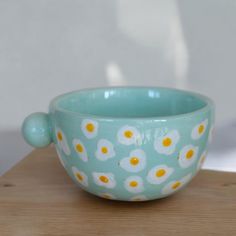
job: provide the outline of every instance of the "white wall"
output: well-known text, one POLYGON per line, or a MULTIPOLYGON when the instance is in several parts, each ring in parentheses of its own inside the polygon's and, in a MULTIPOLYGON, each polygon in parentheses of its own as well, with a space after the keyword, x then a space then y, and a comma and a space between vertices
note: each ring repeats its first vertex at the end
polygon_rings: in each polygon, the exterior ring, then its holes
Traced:
POLYGON ((108 84, 151 85, 178 87, 199 91, 213 98, 217 105, 217 124, 216 137, 206 167, 215 169, 236 170, 236 164, 234 160, 236 139, 234 135, 236 128, 235 121, 236 113, 233 102, 236 98, 235 88, 236 84, 235 76, 236 32, 236 3, 232 1, 208 0, 204 1, 184 0, 180 1, 168 0, 113 0, 109 1, 101 0, 92 1, 80 0, 19 0, 0 1, 0 105, 1 109, 0 128, 0 174, 7 170, 15 163, 25 156, 31 149, 23 140, 20 135, 20 126, 25 116, 36 111, 46 111, 50 100, 56 95, 72 90, 88 87, 103 86, 108 84))

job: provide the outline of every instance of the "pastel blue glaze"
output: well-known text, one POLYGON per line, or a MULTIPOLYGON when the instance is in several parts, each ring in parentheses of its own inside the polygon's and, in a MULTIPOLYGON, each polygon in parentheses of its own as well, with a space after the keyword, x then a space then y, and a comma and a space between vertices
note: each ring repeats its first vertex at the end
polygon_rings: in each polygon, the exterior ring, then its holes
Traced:
POLYGON ((22 127, 22 133, 26 141, 31 145, 35 147, 44 147, 50 144, 52 141, 51 131, 49 122, 49 118, 48 114, 40 112, 36 113, 34 113, 30 115, 25 119, 23 124, 22 127))
POLYGON ((214 119, 214 107, 212 101, 205 96, 185 91, 164 88, 126 87, 90 89, 73 92, 60 96, 51 101, 49 115, 38 113, 26 118, 23 127, 23 134, 27 142, 36 147, 46 146, 53 140, 58 154, 62 164, 75 183, 85 190, 95 195, 127 201, 136 200, 150 200, 165 197, 172 194, 188 184, 200 169, 209 141, 209 136, 213 127, 214 119), (139 158, 138 168, 130 163, 131 158, 126 158, 138 148, 147 158, 139 158), (134 140, 130 145, 129 138, 121 139, 124 134, 121 127, 132 127, 134 140), (164 181, 159 181, 160 177, 151 174, 151 170, 157 166, 156 173, 163 165, 165 172, 164 177, 171 173, 164 181), (107 145, 109 150, 107 154, 103 154, 99 145, 105 138, 112 146, 107 145), (95 178, 95 172, 102 173, 108 178, 108 182, 104 184, 101 180, 95 178), (133 181, 138 182, 138 187, 130 187, 132 176, 136 176, 133 181), (78 141, 84 145, 82 155, 77 148, 78 141), (94 130, 89 133, 85 127, 92 122, 94 130), (84 176, 82 181, 75 173, 75 167, 79 174, 84 176), (147 163, 142 166, 140 162, 145 159, 147 163), (167 141, 168 136, 171 136, 171 142, 167 141), (164 146, 164 138, 168 147, 164 146), (186 152, 192 150, 194 154, 186 152))

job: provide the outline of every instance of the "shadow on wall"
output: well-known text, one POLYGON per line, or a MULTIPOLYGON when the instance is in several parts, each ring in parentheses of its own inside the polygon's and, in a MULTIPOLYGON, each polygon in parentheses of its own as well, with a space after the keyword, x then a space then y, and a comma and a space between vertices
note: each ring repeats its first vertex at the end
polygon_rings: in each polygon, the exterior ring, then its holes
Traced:
POLYGON ((20 130, 6 130, 0 132, 0 148, 1 152, 0 161, 0 175, 4 174, 4 173, 23 158, 24 158, 25 154, 31 151, 33 149, 28 145, 27 145, 22 136, 20 130))

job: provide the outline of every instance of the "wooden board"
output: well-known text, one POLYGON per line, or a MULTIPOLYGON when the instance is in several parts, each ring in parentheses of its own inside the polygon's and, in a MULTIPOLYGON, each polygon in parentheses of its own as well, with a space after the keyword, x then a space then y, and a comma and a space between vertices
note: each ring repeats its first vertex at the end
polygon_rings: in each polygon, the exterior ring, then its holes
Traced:
POLYGON ((236 235, 236 173, 230 173, 207 171, 202 171, 191 183, 186 189, 171 197, 165 199, 141 203, 130 203, 105 200, 90 195, 79 189, 74 185, 61 166, 56 156, 55 150, 51 147, 34 151, 10 171, 0 178, 0 236, 6 236, 10 235, 25 236, 46 235, 50 236, 59 235, 67 236, 78 235, 126 236, 159 235, 225 235, 236 235))

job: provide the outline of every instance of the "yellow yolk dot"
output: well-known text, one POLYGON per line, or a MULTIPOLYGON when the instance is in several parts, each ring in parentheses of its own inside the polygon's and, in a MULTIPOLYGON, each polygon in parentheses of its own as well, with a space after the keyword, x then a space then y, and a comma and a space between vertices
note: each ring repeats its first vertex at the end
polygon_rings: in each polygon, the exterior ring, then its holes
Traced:
POLYGON ((166 174, 166 170, 162 169, 158 169, 160 170, 156 171, 156 177, 161 177, 165 175, 166 174))
POLYGON ((83 181, 83 177, 80 173, 76 173, 76 177, 81 181, 83 181))
POLYGON ((168 137, 164 139, 163 142, 163 146, 168 147, 172 144, 172 140, 168 137))
POLYGON ((88 123, 86 126, 87 131, 89 132, 93 132, 95 128, 93 124, 92 123, 88 123))
POLYGON ((136 165, 139 163, 139 159, 136 157, 132 157, 130 160, 130 164, 135 166, 136 165))
POLYGON ((179 186, 180 188, 181 182, 178 181, 176 182, 172 185, 172 189, 177 189, 179 186))
POLYGON ((194 153, 194 151, 192 149, 188 151, 186 155, 187 160, 188 159, 191 159, 193 157, 194 153))
POLYGON ((204 125, 200 125, 198 129, 199 134, 202 134, 204 130, 204 125))
POLYGON ((81 153, 81 151, 82 153, 84 149, 82 145, 81 144, 77 144, 76 146, 76 150, 81 153))
POLYGON ((110 182, 109 181, 109 179, 105 176, 100 176, 99 178, 101 182, 106 183, 110 182))
POLYGON ((102 147, 101 150, 102 153, 104 154, 108 153, 108 148, 106 147, 102 147))
POLYGON ((127 138, 132 138, 133 134, 133 132, 129 130, 127 130, 124 132, 124 136, 127 138))
POLYGON ((136 181, 132 181, 129 183, 130 187, 137 187, 138 186, 138 182, 136 181))
POLYGON ((57 133, 57 137, 59 141, 62 141, 63 139, 62 133, 60 131, 57 133))

